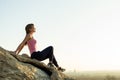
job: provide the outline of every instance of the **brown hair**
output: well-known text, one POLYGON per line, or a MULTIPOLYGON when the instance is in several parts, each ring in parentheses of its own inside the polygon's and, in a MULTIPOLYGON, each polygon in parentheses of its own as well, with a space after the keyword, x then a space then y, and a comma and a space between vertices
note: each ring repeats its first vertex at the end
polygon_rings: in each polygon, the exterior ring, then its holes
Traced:
POLYGON ((31 23, 32 24, 27 24, 25 28, 26 34, 29 34, 30 33, 30 29, 35 25, 31 23))

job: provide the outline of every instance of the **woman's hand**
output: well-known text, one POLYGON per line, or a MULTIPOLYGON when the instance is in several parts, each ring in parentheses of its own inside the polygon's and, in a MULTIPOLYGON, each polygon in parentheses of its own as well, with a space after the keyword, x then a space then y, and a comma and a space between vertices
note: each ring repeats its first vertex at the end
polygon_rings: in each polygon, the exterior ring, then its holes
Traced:
POLYGON ((12 52, 15 54, 17 54, 17 51, 12 52))
POLYGON ((11 55, 16 55, 16 51, 9 51, 11 55))

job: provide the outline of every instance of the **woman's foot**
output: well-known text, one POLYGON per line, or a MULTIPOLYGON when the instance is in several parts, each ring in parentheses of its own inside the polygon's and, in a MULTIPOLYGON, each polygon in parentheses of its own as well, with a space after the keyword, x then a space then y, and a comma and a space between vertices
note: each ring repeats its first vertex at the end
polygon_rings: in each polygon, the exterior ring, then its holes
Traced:
POLYGON ((66 70, 64 68, 58 67, 58 69, 57 67, 58 71, 64 72, 66 70))
POLYGON ((47 64, 48 67, 54 67, 54 64, 50 62, 50 63, 47 64))

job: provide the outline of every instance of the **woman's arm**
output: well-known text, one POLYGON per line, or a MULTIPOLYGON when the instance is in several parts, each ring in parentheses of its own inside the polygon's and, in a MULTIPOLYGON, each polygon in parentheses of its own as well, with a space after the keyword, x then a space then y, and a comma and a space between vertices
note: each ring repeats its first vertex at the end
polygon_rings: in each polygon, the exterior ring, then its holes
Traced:
POLYGON ((22 50, 26 43, 30 38, 30 35, 26 35, 26 36, 22 42, 17 48, 15 52, 17 54, 19 54, 21 50, 22 50))

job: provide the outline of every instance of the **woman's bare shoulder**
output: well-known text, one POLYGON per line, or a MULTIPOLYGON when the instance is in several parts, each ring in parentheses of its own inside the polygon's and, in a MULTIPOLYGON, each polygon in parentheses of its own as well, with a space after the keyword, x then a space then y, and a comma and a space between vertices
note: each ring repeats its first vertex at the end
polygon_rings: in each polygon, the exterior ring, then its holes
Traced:
POLYGON ((26 37, 28 39, 30 39, 34 37, 30 34, 27 34, 26 37))
POLYGON ((29 40, 31 38, 30 34, 27 34, 25 37, 25 39, 29 40))

